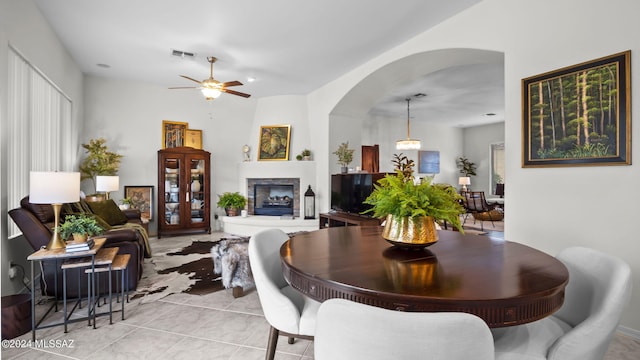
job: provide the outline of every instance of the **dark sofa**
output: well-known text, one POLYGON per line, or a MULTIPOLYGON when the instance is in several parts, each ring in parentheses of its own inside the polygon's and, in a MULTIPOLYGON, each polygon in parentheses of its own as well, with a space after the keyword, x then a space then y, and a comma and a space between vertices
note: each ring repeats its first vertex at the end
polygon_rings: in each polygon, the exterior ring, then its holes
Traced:
MULTIPOLYGON (((142 275, 144 257, 151 257, 148 245, 148 236, 141 224, 140 212, 136 210, 113 211, 113 206, 118 207, 112 200, 98 203, 88 203, 81 199, 81 203, 69 204, 64 204, 60 218, 62 222, 67 214, 81 212, 96 217, 106 230, 101 236, 107 239, 104 247, 119 247, 118 254, 131 254, 128 266, 128 290, 135 290, 139 279, 142 275), (107 221, 91 209, 99 210, 107 221), (110 215, 100 209, 110 209, 110 215)), ((52 205, 45 204, 34 204, 29 202, 29 197, 21 199, 21 207, 9 211, 10 216, 20 229, 33 251, 46 246, 52 237, 55 219, 52 205)), ((42 261, 42 269, 41 285, 43 295, 62 297, 62 272, 59 261, 42 261)), ((67 273, 67 279, 70 284, 67 288, 67 297, 87 296, 87 279, 83 269, 69 269, 67 273), (79 286, 77 280, 80 275, 79 286)), ((100 281, 100 294, 108 293, 108 281, 100 281)), ((116 275, 113 274, 112 287, 116 290, 116 275)))

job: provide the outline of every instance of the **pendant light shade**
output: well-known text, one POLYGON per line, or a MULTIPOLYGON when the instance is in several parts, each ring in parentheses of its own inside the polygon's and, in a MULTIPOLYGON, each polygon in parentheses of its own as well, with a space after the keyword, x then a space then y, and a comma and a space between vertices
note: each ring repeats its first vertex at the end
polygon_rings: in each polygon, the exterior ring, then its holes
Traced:
POLYGON ((415 139, 411 139, 410 132, 410 103, 411 99, 406 97, 407 105, 407 140, 398 140, 396 143, 396 150, 418 150, 421 148, 421 144, 420 140, 415 139))

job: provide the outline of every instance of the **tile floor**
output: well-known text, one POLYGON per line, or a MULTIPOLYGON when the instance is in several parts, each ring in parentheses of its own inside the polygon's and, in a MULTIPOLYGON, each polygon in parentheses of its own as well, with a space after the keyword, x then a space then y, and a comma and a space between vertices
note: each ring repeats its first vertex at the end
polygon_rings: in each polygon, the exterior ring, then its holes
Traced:
MULTIPOLYGON (((114 323, 110 326, 108 316, 98 317, 97 329, 93 329, 84 321, 71 324, 68 333, 64 333, 62 327, 54 327, 37 331, 37 339, 46 341, 46 346, 40 344, 39 348, 3 348, 0 357, 4 359, 89 359, 93 360, 108 359, 220 359, 241 360, 264 359, 269 326, 264 317, 255 291, 250 291, 243 297, 234 299, 229 289, 206 295, 173 294, 155 302, 143 304, 138 300, 133 300, 125 306, 125 321, 121 320, 120 312, 114 313, 114 323)), ((604 360, 628 360, 640 358, 640 340, 617 334, 604 360)), ((290 346, 282 336, 278 343, 276 360, 313 359, 313 341, 299 340, 290 346)), ((48 305, 42 304, 37 306, 37 312, 41 313, 48 305)), ((31 340, 31 332, 18 338, 22 340, 31 340)), ((59 313, 49 317, 54 321, 61 319, 59 313)))

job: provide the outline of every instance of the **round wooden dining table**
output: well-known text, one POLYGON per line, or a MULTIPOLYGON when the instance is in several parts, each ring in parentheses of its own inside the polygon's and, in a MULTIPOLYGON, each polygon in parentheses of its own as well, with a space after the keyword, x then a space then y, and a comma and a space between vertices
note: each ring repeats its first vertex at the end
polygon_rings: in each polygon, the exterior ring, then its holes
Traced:
POLYGON ((479 316, 491 327, 503 327, 527 323, 546 317, 560 308, 563 304, 565 287, 569 277, 567 268, 553 256, 520 243, 492 239, 486 236, 465 234, 455 231, 439 230, 439 242, 424 249, 401 249, 393 246, 382 238, 382 226, 349 226, 329 228, 295 235, 281 246, 280 255, 285 278, 291 286, 307 296, 320 302, 332 298, 341 298, 388 309, 419 312, 465 312, 479 316))

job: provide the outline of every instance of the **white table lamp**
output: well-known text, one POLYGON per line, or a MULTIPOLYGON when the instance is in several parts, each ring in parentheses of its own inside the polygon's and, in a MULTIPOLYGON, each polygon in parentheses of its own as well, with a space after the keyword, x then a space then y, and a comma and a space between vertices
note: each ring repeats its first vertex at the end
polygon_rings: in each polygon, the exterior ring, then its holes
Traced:
POLYGON ((106 199, 109 199, 109 192, 113 191, 117 191, 119 188, 119 176, 96 176, 96 191, 99 192, 103 191, 106 195, 106 199))
POLYGON ((65 242, 60 237, 58 231, 60 212, 63 203, 79 202, 80 198, 80 172, 36 172, 32 171, 30 174, 30 181, 29 202, 36 204, 49 204, 53 205, 55 226, 52 238, 45 248, 50 249, 66 248, 65 242))
POLYGON ((462 185, 462 191, 466 192, 467 190, 467 185, 470 185, 470 177, 459 177, 459 185, 462 185))

